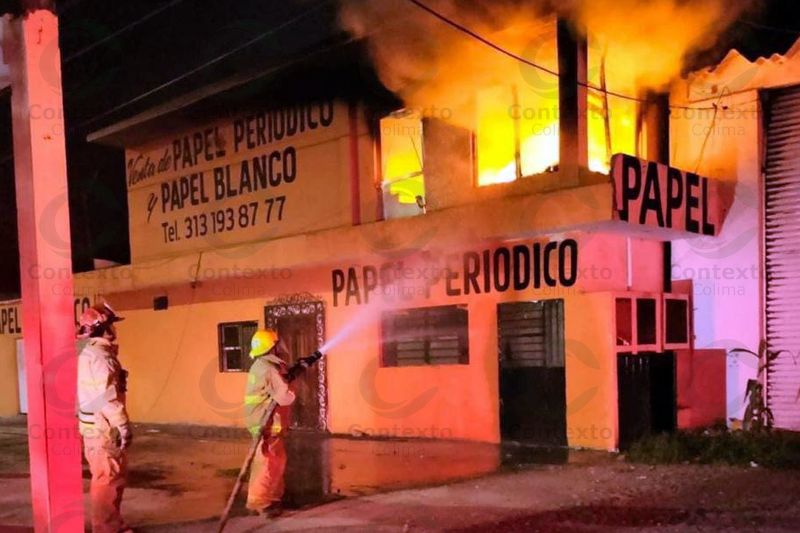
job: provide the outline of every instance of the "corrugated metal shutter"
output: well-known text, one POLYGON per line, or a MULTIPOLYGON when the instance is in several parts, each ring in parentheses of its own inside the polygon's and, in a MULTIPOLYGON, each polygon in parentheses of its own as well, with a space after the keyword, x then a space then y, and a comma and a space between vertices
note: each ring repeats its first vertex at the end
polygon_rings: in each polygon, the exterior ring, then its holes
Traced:
POLYGON ((800 86, 771 92, 767 130, 767 150, 765 192, 766 336, 770 351, 785 350, 771 366, 767 376, 767 400, 778 427, 800 430, 800 365, 795 361, 800 349, 800 152, 800 86))

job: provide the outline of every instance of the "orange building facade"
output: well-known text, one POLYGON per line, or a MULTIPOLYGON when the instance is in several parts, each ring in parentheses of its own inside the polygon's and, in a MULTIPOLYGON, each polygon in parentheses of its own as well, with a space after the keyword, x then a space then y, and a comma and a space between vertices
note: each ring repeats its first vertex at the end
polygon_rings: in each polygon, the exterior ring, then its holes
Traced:
MULTIPOLYGON (((126 320, 118 325, 121 363, 130 371, 128 407, 135 422, 241 426, 249 337, 256 328, 275 327, 296 359, 321 347, 326 358, 299 383, 293 422, 295 428, 356 436, 512 441, 614 450, 647 431, 675 429, 679 402, 692 395, 677 376, 693 363, 693 305, 690 285, 672 282, 665 242, 694 235, 712 238, 721 231, 732 197, 720 182, 621 153, 612 158, 612 142, 601 165, 589 163, 586 146, 604 145, 602 124, 562 112, 556 129, 533 129, 526 134, 556 136, 534 146, 550 146, 558 163, 529 174, 523 168, 519 138, 502 171, 486 168, 486 148, 479 133, 414 110, 377 113, 368 103, 334 96, 252 106, 225 113, 192 100, 94 133, 91 140, 125 148, 132 263, 74 276, 76 311, 105 298, 126 320)), ((638 150, 658 160, 657 120, 646 129, 651 149, 638 150)), ((581 110, 581 93, 569 100, 562 89, 558 105, 581 110)), ((21 331, 2 335, 4 355, 21 331)), ((15 411, 12 397, 0 399, 3 415, 15 411)), ((712 409, 697 425, 725 415, 712 409)), ((42 276, 70 278, 70 272, 41 272, 42 276)), ((624 146, 643 142, 617 136, 624 146)))

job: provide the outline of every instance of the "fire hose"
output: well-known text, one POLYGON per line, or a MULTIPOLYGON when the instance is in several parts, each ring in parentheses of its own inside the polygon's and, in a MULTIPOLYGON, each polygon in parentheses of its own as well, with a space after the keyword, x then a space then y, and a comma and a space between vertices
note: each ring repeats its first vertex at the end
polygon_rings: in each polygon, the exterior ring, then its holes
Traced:
MULTIPOLYGON (((254 459, 255 455, 262 444, 263 440, 263 429, 268 422, 277 406, 275 401, 271 400, 266 409, 260 421, 260 426, 262 429, 259 433, 259 437, 253 441, 245 460, 241 468, 218 525, 217 533, 222 533, 229 518, 230 513, 236 498, 247 475, 254 459)), ((298 377, 308 368, 317 362, 323 355, 320 351, 316 351, 311 355, 300 359, 290 368, 285 376, 288 382, 291 382, 298 377)))

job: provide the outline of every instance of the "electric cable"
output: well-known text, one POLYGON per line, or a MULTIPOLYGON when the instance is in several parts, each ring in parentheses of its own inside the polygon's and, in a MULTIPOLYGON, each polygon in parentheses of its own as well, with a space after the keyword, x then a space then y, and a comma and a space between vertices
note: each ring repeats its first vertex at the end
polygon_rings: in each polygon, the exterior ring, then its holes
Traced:
POLYGON ((62 60, 62 64, 66 64, 105 43, 116 38, 123 33, 140 24, 150 19, 168 9, 184 1, 185 0, 174 0, 155 9, 149 12, 140 18, 118 29, 106 36, 69 55, 62 60))
MULTIPOLYGON (((113 107, 78 124, 67 129, 66 134, 70 134, 100 119, 120 110, 180 81, 210 66, 219 62, 267 37, 296 23, 317 10, 335 0, 323 0, 313 7, 294 17, 266 31, 231 49, 180 75, 113 107)), ((314 56, 354 42, 356 38, 352 37, 344 41, 339 42, 322 49, 316 50, 305 55, 277 66, 269 70, 278 70, 306 60, 314 56)), ((13 158, 13 153, 9 153, 0 159, 0 166, 13 158)), ((169 5, 173 5, 184 0, 175 0, 169 5)))
MULTIPOLYGON (((553 70, 529 60, 500 46, 467 27, 457 22, 452 20, 445 15, 435 10, 419 0, 406 0, 419 8, 427 12, 441 21, 462 32, 500 53, 504 55, 550 75, 560 78, 560 74, 553 70)), ((604 93, 608 95, 627 100, 646 104, 647 100, 637 97, 614 91, 606 90, 587 82, 576 81, 577 85, 590 89, 604 93)), ((707 110, 711 111, 715 109, 714 107, 699 107, 691 106, 669 105, 669 109, 700 110, 707 110)))
MULTIPOLYGON (((718 109, 717 104, 714 104, 714 114, 713 112, 711 123, 707 130, 699 152, 697 161, 694 172, 696 174, 698 173, 703 160, 708 141, 716 125, 716 121, 718 116, 718 109)), ((720 100, 722 97, 720 95, 720 100)))
MULTIPOLYGON (((84 121, 77 126, 69 129, 67 133, 72 133, 76 129, 85 126, 141 100, 190 76, 242 50, 300 20, 334 0, 323 0, 311 8, 285 22, 198 66, 180 75, 136 96, 84 121)), ((502 54, 555 77, 560 77, 559 73, 511 52, 487 39, 479 34, 442 14, 418 0, 407 0, 411 3, 445 23, 464 33, 502 54)), ((644 99, 613 91, 605 90, 592 84, 583 82, 576 82, 581 86, 612 96, 642 103, 647 103, 644 99)), ((719 111, 716 106, 683 106, 670 104, 670 109, 719 111)), ((169 3, 148 14, 143 18, 147 19, 184 0, 174 0, 169 3)), ((116 35, 141 22, 141 19, 117 30, 116 35)), ((0 160, 1 165, 14 156, 9 155, 0 160)), ((355 41, 356 37, 337 45, 340 46, 355 41)), ((72 58, 89 50, 83 50, 71 55, 72 58)), ((97 46, 101 42, 97 42, 89 47, 97 46)))
POLYGON ((781 32, 789 34, 800 35, 800 30, 767 25, 750 21, 746 19, 737 19, 734 23, 742 24, 758 29, 763 30, 781 32))
POLYGON ((180 334, 178 338, 174 355, 166 373, 166 377, 162 382, 162 386, 156 394, 149 407, 145 409, 144 414, 149 414, 156 406, 162 398, 173 375, 179 358, 189 325, 193 317, 192 312, 196 302, 197 288, 204 251, 200 251, 195 265, 193 278, 190 284, 191 291, 189 301, 185 311, 185 316, 180 334))
MULTIPOLYGON (((219 62, 292 25, 335 0, 321 0, 318 4, 266 31, 261 33, 239 45, 189 70, 178 76, 160 84, 85 121, 79 124, 78 128, 82 127, 127 107, 147 97, 173 85, 219 62)), ((346 44, 346 42, 337 45, 346 44)))

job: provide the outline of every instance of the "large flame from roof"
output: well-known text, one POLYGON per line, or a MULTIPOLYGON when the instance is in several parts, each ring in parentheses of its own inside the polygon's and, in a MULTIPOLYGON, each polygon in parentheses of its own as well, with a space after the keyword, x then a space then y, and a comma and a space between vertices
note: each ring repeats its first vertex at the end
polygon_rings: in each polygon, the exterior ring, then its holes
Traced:
MULTIPOLYGON (((356 36, 367 38, 371 55, 383 83, 403 99, 407 107, 418 110, 426 117, 442 119, 476 132, 478 185, 504 182, 539 173, 558 164, 558 78, 505 55, 425 12, 407 0, 343 0, 340 16, 343 27, 356 36)), ((713 46, 717 36, 752 2, 743 0, 494 0, 423 0, 426 5, 499 46, 551 71, 557 72, 556 17, 565 17, 588 38, 588 82, 596 88, 605 87, 608 93, 598 89, 588 89, 589 168, 606 172, 611 154, 621 151, 638 155, 645 143, 646 133, 640 119, 641 103, 636 100, 649 91, 665 89, 680 73, 688 53, 713 46), (612 93, 626 94, 635 99, 622 98, 612 93)))

